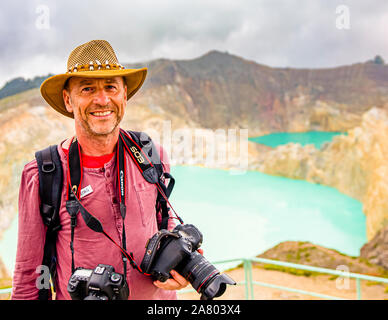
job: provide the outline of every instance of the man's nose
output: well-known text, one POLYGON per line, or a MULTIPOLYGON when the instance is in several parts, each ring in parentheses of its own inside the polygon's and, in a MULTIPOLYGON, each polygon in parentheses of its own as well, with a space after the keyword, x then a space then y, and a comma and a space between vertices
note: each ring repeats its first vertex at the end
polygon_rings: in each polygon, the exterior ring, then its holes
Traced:
POLYGON ((105 90, 103 89, 99 89, 97 90, 96 90, 93 101, 94 103, 102 106, 106 106, 109 102, 110 100, 109 96, 105 90))

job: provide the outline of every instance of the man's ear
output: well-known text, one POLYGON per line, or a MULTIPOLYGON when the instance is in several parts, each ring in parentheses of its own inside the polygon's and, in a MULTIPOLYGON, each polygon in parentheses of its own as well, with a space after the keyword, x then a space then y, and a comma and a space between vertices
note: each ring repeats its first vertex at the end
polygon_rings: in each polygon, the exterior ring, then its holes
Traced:
POLYGON ((70 93, 67 89, 63 89, 63 99, 66 109, 69 113, 73 113, 73 108, 71 102, 70 93))
POLYGON ((124 96, 126 102, 127 100, 127 84, 125 80, 125 77, 122 77, 124 92, 124 96))

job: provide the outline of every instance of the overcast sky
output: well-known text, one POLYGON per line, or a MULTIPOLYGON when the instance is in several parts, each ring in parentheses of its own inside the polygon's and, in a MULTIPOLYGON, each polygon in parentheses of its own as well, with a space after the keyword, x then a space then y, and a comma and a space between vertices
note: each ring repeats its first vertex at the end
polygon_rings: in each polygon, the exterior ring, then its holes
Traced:
POLYGON ((158 58, 187 59, 198 57, 213 49, 228 52, 259 63, 275 67, 320 68, 363 62, 379 54, 388 61, 388 1, 382 0, 231 0, 195 0, 191 1, 173 0, 104 0, 1 0, 0 5, 0 88, 8 80, 18 76, 30 77, 52 73, 65 72, 67 57, 74 47, 93 39, 106 39, 112 44, 121 63, 140 62, 158 58))

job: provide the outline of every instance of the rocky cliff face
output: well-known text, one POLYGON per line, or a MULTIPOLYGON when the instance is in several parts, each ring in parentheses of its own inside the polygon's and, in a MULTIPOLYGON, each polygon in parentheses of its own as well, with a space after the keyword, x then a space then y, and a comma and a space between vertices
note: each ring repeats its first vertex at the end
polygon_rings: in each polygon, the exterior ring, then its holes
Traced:
POLYGON ((388 224, 388 206, 385 200, 388 196, 388 185, 386 181, 388 172, 388 112, 382 109, 374 108, 363 114, 361 125, 348 131, 348 135, 335 136, 331 143, 326 144, 321 150, 317 150, 313 145, 302 146, 298 144, 289 144, 267 151, 261 152, 256 159, 251 162, 251 168, 270 174, 279 175, 297 179, 301 179, 334 187, 346 194, 359 200, 363 203, 363 210, 367 218, 367 234, 369 241, 376 235, 378 231, 388 224))
POLYGON ((378 231, 374 238, 366 244, 361 248, 361 256, 369 260, 370 262, 383 267, 388 270, 388 224, 385 227, 378 231))
POLYGON ((17 211, 17 206, 18 192, 21 172, 25 164, 34 158, 34 152, 48 145, 57 143, 66 136, 63 134, 70 130, 71 120, 62 119, 45 107, 42 99, 39 95, 38 90, 31 90, 18 95, 6 98, 1 101, 0 108, 1 112, 0 125, 0 132, 1 136, 0 145, 0 192, 2 195, 0 199, 0 232, 9 226, 17 211))

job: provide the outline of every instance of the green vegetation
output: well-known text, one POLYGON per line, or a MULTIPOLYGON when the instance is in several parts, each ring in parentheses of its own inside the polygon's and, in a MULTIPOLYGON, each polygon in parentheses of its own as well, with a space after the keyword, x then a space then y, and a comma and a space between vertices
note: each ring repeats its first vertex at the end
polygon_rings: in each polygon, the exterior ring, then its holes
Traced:
POLYGON ((285 272, 293 275, 300 276, 305 276, 307 277, 321 275, 321 273, 304 270, 293 268, 280 266, 268 264, 264 264, 263 266, 256 265, 255 267, 262 268, 266 270, 271 270, 285 272))
POLYGON ((385 64, 384 60, 380 55, 376 55, 373 61, 375 64, 383 65, 385 64))
POLYGON ((39 76, 35 77, 32 79, 25 79, 21 77, 16 78, 9 81, 0 89, 0 99, 31 89, 35 88, 39 88, 42 82, 53 74, 49 74, 45 76, 39 76))

